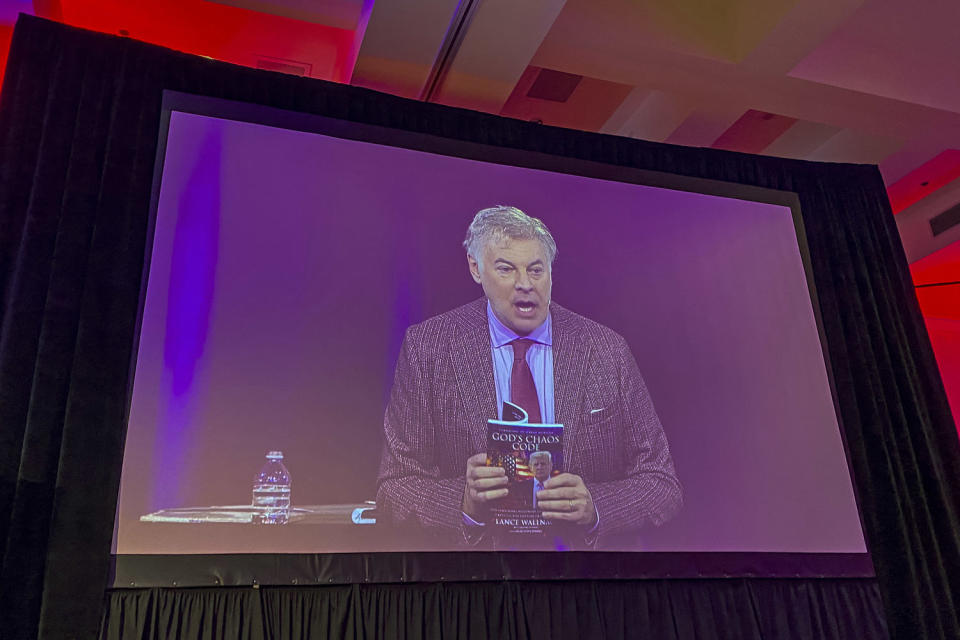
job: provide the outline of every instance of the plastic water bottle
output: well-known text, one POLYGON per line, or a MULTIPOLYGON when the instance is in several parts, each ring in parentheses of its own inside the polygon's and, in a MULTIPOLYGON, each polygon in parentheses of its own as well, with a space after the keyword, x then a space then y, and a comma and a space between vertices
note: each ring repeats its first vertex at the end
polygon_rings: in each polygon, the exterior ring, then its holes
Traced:
POLYGON ((279 451, 269 451, 266 456, 266 462, 254 479, 253 490, 253 507, 257 509, 254 521, 265 524, 285 524, 289 518, 291 487, 290 475, 283 462, 283 453, 279 451))

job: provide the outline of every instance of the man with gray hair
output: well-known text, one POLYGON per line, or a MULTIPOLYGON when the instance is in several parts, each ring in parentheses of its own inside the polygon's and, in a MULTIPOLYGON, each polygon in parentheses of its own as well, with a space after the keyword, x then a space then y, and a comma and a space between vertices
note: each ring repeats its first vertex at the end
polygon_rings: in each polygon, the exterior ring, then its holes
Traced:
POLYGON ((570 311, 552 301, 552 265, 557 253, 556 243, 544 223, 514 207, 498 206, 479 211, 470 225, 464 243, 470 275, 483 288, 483 298, 410 327, 405 335, 384 420, 385 441, 378 484, 377 503, 386 521, 429 529, 444 536, 447 543, 502 545, 487 526, 491 506, 509 494, 504 468, 486 466, 486 420, 500 415, 505 400, 526 409, 531 422, 564 424, 564 473, 545 477, 534 498, 543 518, 555 522, 574 546, 630 549, 640 527, 664 523, 679 510, 683 497, 664 434, 638 367, 624 339, 610 329, 570 311))
POLYGON ((531 503, 534 508, 544 508, 539 503, 537 498, 539 493, 546 490, 546 482, 550 479, 553 468, 552 454, 544 449, 530 454, 529 459, 529 465, 534 477, 530 481, 530 490, 531 503))

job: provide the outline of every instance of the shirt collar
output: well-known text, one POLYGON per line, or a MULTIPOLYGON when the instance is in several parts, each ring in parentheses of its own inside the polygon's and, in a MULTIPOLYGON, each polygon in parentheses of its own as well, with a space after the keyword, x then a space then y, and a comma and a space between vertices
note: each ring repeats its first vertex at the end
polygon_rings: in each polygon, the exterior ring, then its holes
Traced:
POLYGON ((520 336, 506 326, 496 317, 488 299, 487 304, 487 311, 488 323, 492 346, 495 348, 500 348, 519 338, 525 338, 544 345, 552 346, 552 325, 551 316, 549 312, 545 321, 527 336, 520 336))

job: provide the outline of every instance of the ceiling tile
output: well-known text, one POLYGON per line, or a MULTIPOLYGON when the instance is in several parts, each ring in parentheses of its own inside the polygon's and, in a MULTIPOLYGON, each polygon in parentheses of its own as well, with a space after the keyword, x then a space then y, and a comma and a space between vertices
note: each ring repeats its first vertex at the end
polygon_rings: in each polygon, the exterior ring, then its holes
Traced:
POLYGON ((960 82, 956 78, 955 70, 960 68, 960 49, 957 45, 957 30, 960 25, 960 7, 955 1, 905 2, 901 0, 873 0, 866 3, 790 71, 790 76, 953 111, 960 112, 960 82))
POLYGON ((918 167, 894 183, 888 186, 888 196, 894 213, 898 213, 957 179, 960 178, 960 149, 947 149, 938 154, 933 158, 918 167))
POLYGON ((880 161, 879 166, 884 182, 888 186, 896 182, 911 172, 932 159, 946 149, 942 141, 936 141, 932 142, 920 140, 909 140, 902 148, 880 161))
POLYGON ((338 28, 352 30, 357 28, 364 5, 364 0, 205 0, 212 2, 294 19, 338 28))
POLYGON ((557 20, 553 37, 564 38, 563 33, 572 31, 597 40, 602 39, 607 47, 629 49, 641 42, 645 47, 663 49, 730 62, 739 61, 752 51, 795 5, 798 0, 634 0, 627 2, 620 0, 569 0, 557 20))
POLYGON ((529 64, 538 47, 564 6, 566 0, 530 0, 520 3, 509 0, 486 0, 480 2, 463 39, 436 95, 436 101, 448 105, 496 113, 500 111, 529 64))
POLYGON ((633 87, 587 77, 582 78, 565 103, 535 98, 528 95, 530 87, 534 86, 541 69, 533 66, 527 68, 500 112, 504 116, 527 120, 535 120, 551 125, 593 131, 600 129, 630 93, 633 87))
POLYGON ((601 130, 606 133, 611 133, 651 141, 664 141, 688 118, 695 109, 696 103, 689 99, 663 91, 634 88, 621 105, 617 109, 601 130))
POLYGON ((770 113, 751 109, 746 112, 715 140, 712 147, 726 150, 750 153, 760 153, 794 124, 797 119, 770 113))
POLYGON ((672 144, 701 147, 708 147, 743 114, 744 110, 739 108, 707 108, 701 107, 692 112, 682 123, 665 141, 672 144))
POLYGON ((417 98, 425 84, 458 5, 457 0, 420 0, 413 2, 394 0, 379 0, 374 6, 369 18, 350 81, 354 85, 383 91, 410 98, 417 98))
POLYGON ((872 135, 849 129, 844 129, 833 136, 805 158, 809 160, 825 162, 837 162, 859 164, 875 164, 901 147, 902 141, 882 136, 872 135))
POLYGON ((815 151, 841 130, 841 128, 811 121, 799 120, 762 151, 766 155, 788 158, 801 159, 806 159, 815 151))
POLYGON ((558 102, 566 102, 584 77, 580 75, 570 74, 549 69, 541 69, 536 78, 527 92, 527 97, 558 102))

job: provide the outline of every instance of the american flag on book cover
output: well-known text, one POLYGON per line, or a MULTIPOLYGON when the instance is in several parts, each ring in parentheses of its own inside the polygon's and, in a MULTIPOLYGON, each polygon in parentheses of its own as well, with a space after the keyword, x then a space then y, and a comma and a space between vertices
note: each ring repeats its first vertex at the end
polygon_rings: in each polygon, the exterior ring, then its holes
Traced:
POLYGON ((526 456, 520 452, 512 452, 510 453, 498 453, 495 460, 488 459, 488 464, 495 466, 499 466, 504 468, 507 476, 511 481, 521 481, 534 477, 529 465, 526 456))

